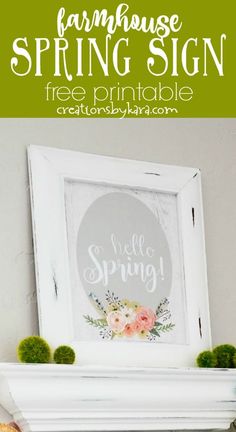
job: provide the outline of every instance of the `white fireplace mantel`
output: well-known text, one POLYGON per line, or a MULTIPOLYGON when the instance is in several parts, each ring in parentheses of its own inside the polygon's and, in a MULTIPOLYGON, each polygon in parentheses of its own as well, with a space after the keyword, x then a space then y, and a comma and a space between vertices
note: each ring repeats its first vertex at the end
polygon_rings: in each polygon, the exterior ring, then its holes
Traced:
POLYGON ((143 430, 212 429, 227 429, 236 416, 236 370, 191 369, 127 368, 112 368, 54 365, 40 365, 0 364, 0 403, 12 416, 24 432, 57 432, 143 430))

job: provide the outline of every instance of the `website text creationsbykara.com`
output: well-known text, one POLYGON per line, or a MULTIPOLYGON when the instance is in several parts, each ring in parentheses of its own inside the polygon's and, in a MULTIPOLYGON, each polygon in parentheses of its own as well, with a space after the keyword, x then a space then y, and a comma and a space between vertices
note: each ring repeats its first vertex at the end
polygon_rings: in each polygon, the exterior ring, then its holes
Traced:
POLYGON ((132 104, 128 102, 121 106, 116 106, 113 101, 104 106, 94 106, 86 105, 82 103, 72 106, 60 106, 56 108, 56 112, 58 116, 91 117, 116 117, 121 119, 127 117, 140 117, 144 116, 151 117, 159 117, 173 115, 177 115, 179 111, 176 107, 158 106, 150 106, 149 104, 143 105, 132 104))

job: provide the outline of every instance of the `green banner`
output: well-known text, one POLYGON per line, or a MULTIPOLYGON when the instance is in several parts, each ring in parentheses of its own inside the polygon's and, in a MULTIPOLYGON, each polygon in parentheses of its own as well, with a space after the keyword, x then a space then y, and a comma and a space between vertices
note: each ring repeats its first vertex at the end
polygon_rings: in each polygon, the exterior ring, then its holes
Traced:
POLYGON ((115 0, 85 0, 49 1, 31 2, 23 0, 19 2, 4 2, 1 6, 0 51, 0 72, 1 94, 0 117, 88 117, 135 117, 159 118, 164 117, 236 117, 235 91, 236 50, 235 1, 227 0, 223 3, 217 2, 174 0, 165 1, 141 0, 120 2, 115 0))

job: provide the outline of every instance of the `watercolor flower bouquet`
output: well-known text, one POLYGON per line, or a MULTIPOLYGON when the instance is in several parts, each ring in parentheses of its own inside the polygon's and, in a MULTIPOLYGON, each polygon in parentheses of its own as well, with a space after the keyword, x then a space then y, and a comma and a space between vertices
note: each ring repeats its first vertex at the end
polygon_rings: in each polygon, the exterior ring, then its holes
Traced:
POLYGON ((120 338, 125 337, 134 339, 138 338, 152 342, 156 342, 163 334, 172 331, 176 325, 171 322, 171 314, 169 308, 169 301, 166 297, 162 300, 155 311, 148 307, 141 305, 137 302, 126 299, 120 300, 113 292, 107 291, 106 296, 107 307, 104 307, 98 298, 91 292, 89 296, 93 302, 101 316, 101 318, 95 319, 88 315, 83 316, 87 323, 99 330, 99 334, 102 339, 111 340, 115 338, 120 338))

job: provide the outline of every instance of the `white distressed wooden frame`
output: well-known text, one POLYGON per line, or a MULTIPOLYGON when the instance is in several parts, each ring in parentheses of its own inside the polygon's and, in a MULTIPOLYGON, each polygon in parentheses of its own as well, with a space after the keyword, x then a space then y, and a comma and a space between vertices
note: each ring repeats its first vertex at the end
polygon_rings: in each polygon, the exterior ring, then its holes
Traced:
POLYGON ((77 357, 80 364, 87 364, 129 366, 177 366, 194 366, 197 353, 211 346, 206 265, 200 171, 196 169, 162 165, 141 161, 127 160, 37 146, 30 146, 28 150, 35 256, 40 333, 54 347, 64 343, 72 345, 77 351, 77 357), (70 276, 65 215, 64 182, 69 179, 85 181, 107 185, 116 185, 177 194, 179 218, 183 256, 188 323, 189 345, 129 343, 121 342, 117 344, 109 341, 89 342, 82 342, 74 340, 70 283, 70 276))

